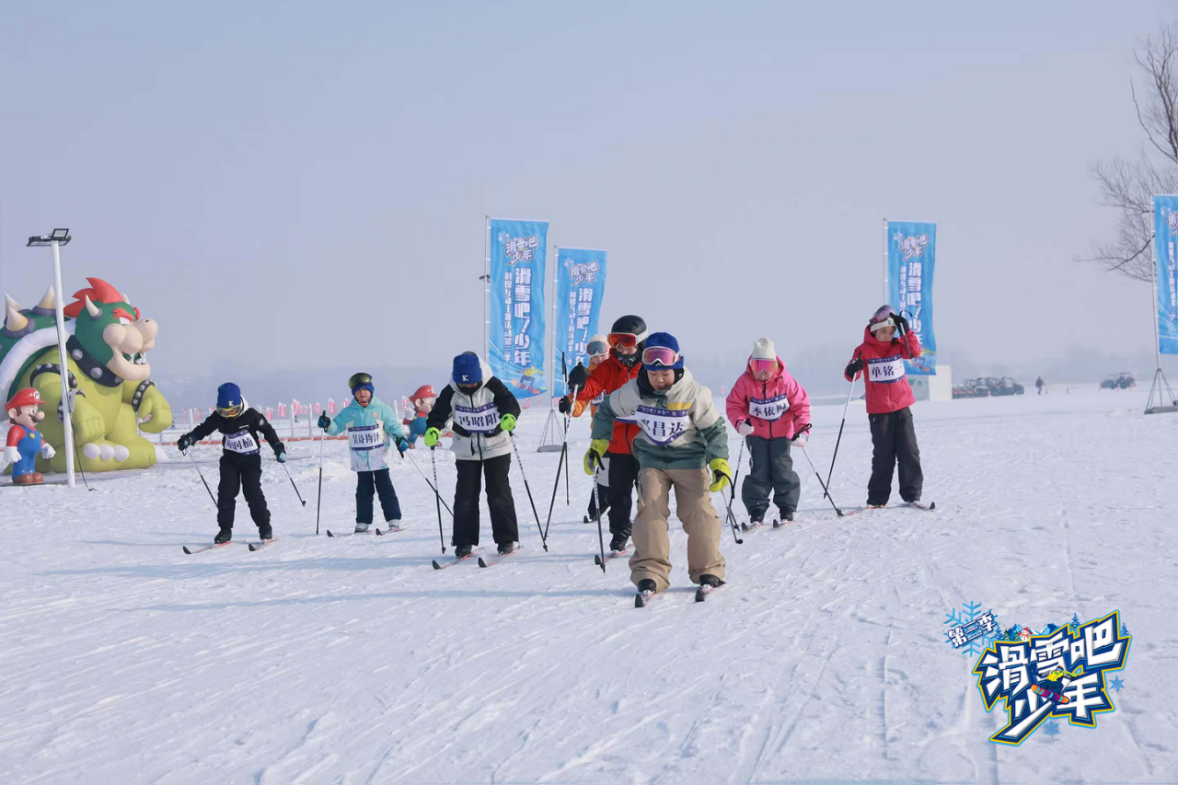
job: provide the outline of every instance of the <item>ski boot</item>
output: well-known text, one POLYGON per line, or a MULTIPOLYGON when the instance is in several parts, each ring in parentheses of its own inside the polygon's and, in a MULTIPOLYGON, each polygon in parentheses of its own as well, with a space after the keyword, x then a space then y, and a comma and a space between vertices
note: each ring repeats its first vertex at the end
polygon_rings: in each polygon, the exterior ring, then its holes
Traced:
POLYGON ((716 576, 711 574, 702 574, 699 578, 699 584, 702 586, 708 586, 714 588, 723 584, 724 582, 716 576))
POLYGON ((273 533, 271 525, 268 523, 266 524, 262 524, 258 526, 259 536, 260 541, 265 542, 273 539, 273 533))
POLYGON ((507 555, 512 553, 515 549, 515 542, 503 542, 498 544, 497 550, 500 555, 507 555))
POLYGON ((232 527, 222 527, 214 539, 214 545, 221 545, 230 542, 232 539, 232 527))
POLYGON ((356 534, 360 534, 369 532, 370 524, 368 523, 363 523, 359 522, 355 524, 354 533, 356 534))
POLYGON ((624 533, 612 533, 612 537, 609 546, 611 553, 617 553, 626 551, 630 535, 629 531, 624 533))
POLYGON ((454 555, 456 559, 462 559, 468 557, 472 553, 473 547, 469 544, 462 545, 458 545, 454 547, 454 555))
POLYGON ((741 524, 741 530, 745 532, 753 530, 763 524, 763 514, 759 514, 757 515, 750 515, 750 521, 746 524, 741 524))

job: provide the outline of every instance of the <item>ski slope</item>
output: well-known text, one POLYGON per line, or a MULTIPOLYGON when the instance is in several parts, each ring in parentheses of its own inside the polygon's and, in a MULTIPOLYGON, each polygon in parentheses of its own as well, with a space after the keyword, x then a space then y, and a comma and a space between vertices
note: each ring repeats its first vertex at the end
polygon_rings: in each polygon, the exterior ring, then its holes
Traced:
MULTIPOLYGON (((511 472, 524 550, 487 570, 470 561, 439 572, 429 566, 441 553, 433 493, 407 459, 392 468, 408 532, 332 540, 315 534, 316 443, 292 442, 290 469, 309 507, 301 507, 285 475, 265 447, 265 488, 279 542, 254 554, 239 544, 188 557, 180 550, 212 539, 215 510, 192 465, 174 452, 171 463, 143 473, 90 479, 93 488, 0 489, 0 782, 333 782, 750 783, 804 781, 1113 782, 1176 782, 1179 473, 1175 415, 1141 416, 1147 391, 1100 392, 1092 388, 1070 394, 917 404, 914 411, 926 478, 925 496, 938 510, 887 509, 837 519, 801 454, 795 457, 804 492, 795 524, 751 534, 740 547, 724 532, 729 585, 696 605, 686 576, 684 536, 673 520, 673 588, 645 609, 635 609, 624 560, 596 568, 597 528, 581 522, 591 485, 579 466, 589 438, 586 418, 571 429, 571 506, 560 488, 545 552, 516 466, 511 472), (945 643, 945 615, 970 600, 994 610, 1001 625, 1043 626, 1120 610, 1134 641, 1115 706, 1092 730, 1062 724, 1058 737, 1038 731, 1018 749, 989 743, 1003 716, 984 712, 967 657, 945 643)), ((852 404, 832 487, 840 506, 863 506, 871 447, 862 401, 852 404)), ((341 442, 328 443, 323 485, 323 526, 351 531, 355 482, 341 442)), ((544 413, 526 412, 516 433, 543 523, 559 454, 536 454, 544 413)), ((825 476, 843 407, 816 407, 810 454, 825 476)), ((438 474, 444 493, 454 490, 454 460, 438 450, 438 474)), ((195 453, 215 489, 217 450, 203 447, 195 453)), ((237 537, 257 535, 239 499, 237 537)), ((495 553, 484 506, 483 551, 495 553)), ((429 451, 410 454, 429 476, 429 451)))

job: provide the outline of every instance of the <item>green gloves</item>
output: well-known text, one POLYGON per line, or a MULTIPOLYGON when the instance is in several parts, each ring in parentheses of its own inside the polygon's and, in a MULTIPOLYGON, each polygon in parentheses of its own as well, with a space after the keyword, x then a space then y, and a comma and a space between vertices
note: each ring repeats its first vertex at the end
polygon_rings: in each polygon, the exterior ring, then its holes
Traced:
POLYGON ((720 491, 729 483, 731 476, 731 471, 727 460, 722 458, 715 458, 707 464, 713 475, 713 481, 709 487, 709 492, 716 492, 720 491))
POLYGON ((433 448, 437 445, 441 435, 439 429, 431 427, 426 430, 424 437, 424 442, 427 447, 433 448))
POLYGON ((585 455, 583 462, 584 468, 587 475, 594 475, 596 467, 601 461, 609 446, 609 440, 603 439, 591 440, 590 448, 585 455))
POLYGON ((516 426, 517 421, 515 416, 510 414, 505 414, 501 417, 500 426, 503 431, 508 432, 513 431, 516 426))

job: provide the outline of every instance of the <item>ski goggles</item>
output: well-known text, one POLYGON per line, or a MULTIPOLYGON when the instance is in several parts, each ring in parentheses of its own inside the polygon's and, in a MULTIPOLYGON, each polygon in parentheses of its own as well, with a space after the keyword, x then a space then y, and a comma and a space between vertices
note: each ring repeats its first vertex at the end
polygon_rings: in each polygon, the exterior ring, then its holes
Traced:
POLYGON ((241 414, 244 408, 243 404, 239 404, 227 407, 218 407, 217 412, 225 418, 236 418, 241 414))
POLYGON ((591 357, 608 354, 610 347, 608 343, 600 341, 591 341, 587 346, 587 354, 591 357))
POLYGON ((631 348, 636 346, 642 339, 638 336, 632 333, 610 333, 607 338, 608 342, 611 347, 616 347, 631 348))
POLYGON ((871 320, 870 331, 874 332, 885 327, 895 327, 895 322, 893 318, 894 312, 891 306, 886 304, 878 309, 871 320))
POLYGON ((777 361, 774 359, 752 359, 750 362, 750 368, 755 372, 774 372, 777 368, 777 361))
POLYGON ((680 361, 681 357, 679 353, 667 347, 649 347, 642 352, 642 362, 644 366, 656 368, 662 367, 669 368, 675 367, 680 361))
POLYGON ((360 372, 355 374, 354 374, 349 378, 348 385, 350 390, 354 390, 361 385, 371 385, 373 382, 371 374, 360 372))

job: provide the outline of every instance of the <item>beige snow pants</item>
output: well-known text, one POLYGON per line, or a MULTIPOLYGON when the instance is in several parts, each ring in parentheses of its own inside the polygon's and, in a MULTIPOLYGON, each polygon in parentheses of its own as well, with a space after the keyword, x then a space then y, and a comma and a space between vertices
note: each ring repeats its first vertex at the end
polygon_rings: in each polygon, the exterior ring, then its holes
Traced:
POLYGON ((723 579, 725 575, 725 560, 719 551, 722 529, 721 522, 713 506, 709 491, 710 473, 705 469, 666 469, 643 468, 638 475, 639 497, 638 514, 634 522, 632 536, 635 551, 629 562, 632 580, 636 585, 643 579, 654 579, 660 592, 670 585, 669 503, 670 493, 674 487, 677 503, 677 516, 688 536, 688 570, 691 581, 698 584, 700 575, 711 574, 723 579))

